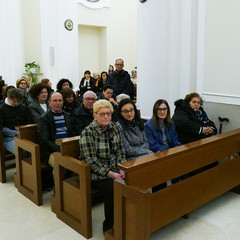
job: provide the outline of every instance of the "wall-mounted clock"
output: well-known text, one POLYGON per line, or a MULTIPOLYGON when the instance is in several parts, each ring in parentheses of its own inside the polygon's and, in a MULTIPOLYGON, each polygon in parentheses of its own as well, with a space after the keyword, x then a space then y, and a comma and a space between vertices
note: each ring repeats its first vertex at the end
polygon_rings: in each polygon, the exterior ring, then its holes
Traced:
POLYGON ((64 23, 65 28, 69 31, 71 31, 73 28, 73 23, 71 19, 67 19, 64 23))

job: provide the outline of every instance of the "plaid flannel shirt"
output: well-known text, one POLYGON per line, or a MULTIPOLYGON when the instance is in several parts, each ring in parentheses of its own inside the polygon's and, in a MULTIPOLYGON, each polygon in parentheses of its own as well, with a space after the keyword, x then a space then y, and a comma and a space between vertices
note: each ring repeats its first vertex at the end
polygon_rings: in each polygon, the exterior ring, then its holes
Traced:
POLYGON ((98 180, 107 178, 107 175, 110 170, 116 172, 118 172, 117 164, 125 161, 125 153, 120 133, 119 128, 114 122, 110 122, 106 129, 102 129, 95 120, 84 129, 82 133, 79 141, 80 147, 80 160, 81 160, 87 163, 91 166, 92 176, 92 180, 98 180))

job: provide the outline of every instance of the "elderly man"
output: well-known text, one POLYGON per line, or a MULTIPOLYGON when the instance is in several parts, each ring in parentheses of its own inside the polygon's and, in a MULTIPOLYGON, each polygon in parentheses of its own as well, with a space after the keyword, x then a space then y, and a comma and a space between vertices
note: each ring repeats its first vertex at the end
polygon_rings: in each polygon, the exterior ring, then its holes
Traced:
POLYGON ((88 91, 86 91, 83 95, 82 104, 75 110, 73 118, 74 127, 75 135, 80 135, 84 128, 90 124, 93 120, 93 105, 95 102, 97 98, 97 94, 90 90, 88 91))
POLYGON ((127 95, 131 96, 132 94, 133 83, 132 82, 129 74, 127 71, 123 70, 124 65, 124 61, 121 59, 117 59, 115 62, 115 71, 109 74, 109 79, 108 84, 114 85, 113 86, 114 88, 114 92, 113 97, 115 97, 120 94, 123 93, 127 94, 127 95))
POLYGON ((113 112, 113 108, 111 103, 104 99, 94 102, 93 109, 94 121, 84 129, 79 140, 80 144, 80 159, 91 165, 92 186, 93 188, 102 192, 104 200, 105 220, 103 224, 103 230, 104 232, 112 228, 114 219, 113 214, 113 183, 114 179, 124 178, 124 172, 118 169, 117 164, 125 161, 125 152, 123 146, 119 128, 115 123, 110 120, 113 112))

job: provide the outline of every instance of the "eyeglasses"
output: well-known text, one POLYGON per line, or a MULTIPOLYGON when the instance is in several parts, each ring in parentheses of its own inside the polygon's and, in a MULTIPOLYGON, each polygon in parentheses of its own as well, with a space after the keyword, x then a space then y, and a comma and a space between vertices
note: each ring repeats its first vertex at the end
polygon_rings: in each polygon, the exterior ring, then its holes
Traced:
POLYGON ((126 109, 122 111, 121 112, 125 114, 129 113, 133 113, 134 112, 134 108, 132 108, 128 110, 126 109))
POLYGON ((157 111, 163 112, 161 111, 165 112, 169 109, 166 108, 158 108, 157 111))
POLYGON ((83 98, 87 101, 96 101, 96 98, 83 98))
POLYGON ((103 112, 99 113, 99 112, 95 114, 97 114, 101 117, 106 117, 104 116, 111 117, 112 113, 110 112, 103 112))

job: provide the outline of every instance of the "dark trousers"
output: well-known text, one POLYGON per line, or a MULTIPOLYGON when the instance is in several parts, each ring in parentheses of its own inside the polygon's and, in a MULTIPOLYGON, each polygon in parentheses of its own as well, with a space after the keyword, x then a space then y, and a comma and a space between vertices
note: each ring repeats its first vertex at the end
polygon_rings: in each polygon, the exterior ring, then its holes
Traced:
POLYGON ((113 179, 108 178, 102 180, 92 181, 92 188, 98 190, 99 192, 100 190, 103 195, 104 205, 104 209, 105 219, 103 223, 103 230, 104 232, 112 228, 113 228, 114 220, 114 212, 113 193, 113 179))

